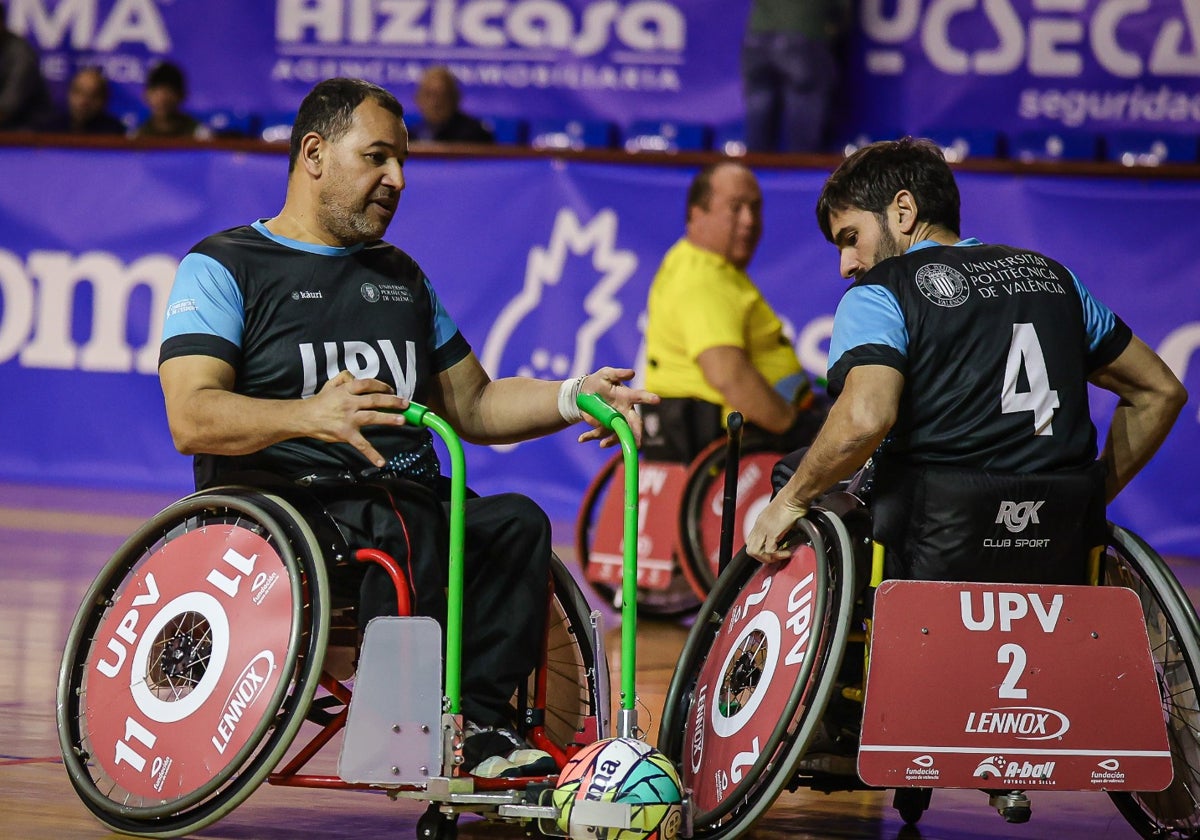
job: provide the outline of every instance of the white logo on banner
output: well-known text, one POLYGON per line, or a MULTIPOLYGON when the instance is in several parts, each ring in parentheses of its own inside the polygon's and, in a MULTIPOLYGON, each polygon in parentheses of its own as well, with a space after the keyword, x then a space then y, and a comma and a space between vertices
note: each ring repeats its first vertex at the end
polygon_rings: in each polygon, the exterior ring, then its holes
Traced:
POLYGON ((14 31, 24 34, 42 51, 68 47, 75 50, 109 51, 123 46, 140 45, 153 52, 166 53, 172 50, 171 39, 156 0, 123 0, 112 5, 104 14, 99 0, 74 0, 67 2, 52 0, 8 0, 10 26, 14 31))
MULTIPOLYGON (((499 313, 486 338, 481 358, 484 368, 494 377, 511 371, 519 375, 552 378, 569 378, 587 374, 593 370, 596 342, 622 316, 623 308, 616 296, 637 268, 637 255, 633 251, 617 249, 618 216, 612 209, 601 210, 585 225, 570 208, 562 208, 557 213, 548 246, 533 246, 528 253, 523 288, 499 313), (557 286, 567 278, 567 262, 570 255, 582 257, 589 255, 598 279, 588 276, 585 281, 591 288, 568 289, 568 300, 578 301, 584 320, 575 331, 571 354, 547 346, 545 340, 571 330, 571 324, 555 323, 563 328, 546 333, 532 328, 526 332, 522 348, 529 347, 529 356, 523 361, 504 361, 505 353, 522 322, 541 305, 547 288, 557 286)), ((508 449, 517 445, 513 444, 496 449, 508 449)))
POLYGON ((404 47, 452 47, 457 45, 492 50, 511 48, 564 50, 578 56, 591 56, 610 48, 614 39, 620 48, 642 52, 680 53, 685 43, 685 16, 675 4, 656 0, 641 0, 623 5, 611 2, 593 2, 584 8, 578 20, 573 6, 560 0, 418 0, 370 3, 330 0, 316 5, 309 0, 276 0, 276 37, 282 43, 312 41, 327 45, 364 45, 404 47))
MULTIPOLYGON (((1158 31, 1143 42, 1149 53, 1145 55, 1132 51, 1130 39, 1121 35, 1151 8, 1150 0, 1101 0, 1084 17, 1085 0, 1068 0, 1064 3, 1035 2, 1033 12, 1023 19, 1008 0, 863 0, 861 16, 862 28, 869 39, 879 45, 866 52, 867 71, 877 75, 900 75, 906 71, 904 53, 896 48, 918 37, 922 53, 932 66, 948 75, 1006 75, 1023 68, 1034 77, 1081 77, 1086 59, 1092 59, 1113 76, 1132 79, 1147 74, 1161 76, 1200 76, 1200 0, 1164 0, 1163 6, 1172 8, 1174 15, 1157 9, 1150 21, 1159 23, 1158 31), (967 32, 966 21, 979 22, 990 29, 991 38, 971 38, 987 47, 974 49, 954 42, 954 32, 967 32)), ((984 27, 976 25, 968 28, 974 37, 984 27)))
POLYGON ((529 251, 523 288, 500 312, 486 339, 481 361, 492 376, 500 375, 503 368, 521 375, 567 378, 590 373, 593 369, 596 341, 622 316, 623 308, 616 296, 638 267, 636 253, 616 248, 618 217, 612 209, 601 210, 585 225, 570 208, 562 208, 557 214, 547 247, 534 246, 529 251), (587 290, 575 289, 569 291, 569 299, 580 302, 584 321, 575 331, 573 353, 569 356, 544 345, 545 334, 526 335, 536 341, 525 361, 502 365, 502 359, 515 332, 525 318, 542 304, 545 289, 559 285, 565 279, 568 256, 591 256, 591 265, 599 275, 587 290))
POLYGON ((41 250, 29 252, 24 264, 17 255, 0 248, 0 364, 17 355, 22 367, 156 374, 161 336, 168 298, 178 262, 168 255, 148 254, 127 264, 110 252, 92 251, 81 254, 41 250), (77 289, 83 283, 91 288, 91 324, 87 339, 78 344, 73 336, 74 312, 79 303, 77 289), (131 334, 145 337, 145 343, 135 348, 129 344, 131 334), (142 286, 150 291, 149 302, 133 293, 142 286))
POLYGON ((314 82, 331 75, 353 75, 386 85, 415 84, 430 63, 449 63, 463 87, 677 91, 682 87, 677 67, 683 63, 688 23, 679 5, 661 0, 636 0, 630 3, 591 2, 578 9, 563 0, 407 0, 403 2, 331 0, 316 4, 308 0, 276 0, 276 61, 271 73, 274 80, 314 82), (570 59, 596 59, 576 63, 570 59))

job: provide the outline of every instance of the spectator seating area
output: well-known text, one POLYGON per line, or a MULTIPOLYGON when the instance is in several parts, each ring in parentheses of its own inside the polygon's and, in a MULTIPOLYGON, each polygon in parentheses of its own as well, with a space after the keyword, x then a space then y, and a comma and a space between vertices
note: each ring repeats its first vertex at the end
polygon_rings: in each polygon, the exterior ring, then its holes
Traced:
MULTIPOLYGON (((952 162, 973 159, 1042 161, 1113 162, 1125 165, 1194 164, 1200 161, 1200 140, 1194 135, 1131 131, 1092 133, 1077 131, 1024 130, 1008 133, 992 130, 957 130, 950 128, 931 127, 919 133, 938 141, 952 162)), ((584 119, 526 119, 482 115, 481 119, 494 133, 498 143, 545 149, 621 149, 631 152, 717 151, 730 155, 745 154, 744 127, 740 121, 720 125, 664 120, 636 120, 624 127, 608 121, 584 119)), ((218 137, 249 137, 271 142, 288 142, 294 112, 251 114, 214 110, 194 113, 218 137)), ((900 135, 896 133, 849 137, 828 150, 832 153, 847 153, 872 140, 900 135)), ((141 115, 124 114, 126 124, 136 126, 141 115)))

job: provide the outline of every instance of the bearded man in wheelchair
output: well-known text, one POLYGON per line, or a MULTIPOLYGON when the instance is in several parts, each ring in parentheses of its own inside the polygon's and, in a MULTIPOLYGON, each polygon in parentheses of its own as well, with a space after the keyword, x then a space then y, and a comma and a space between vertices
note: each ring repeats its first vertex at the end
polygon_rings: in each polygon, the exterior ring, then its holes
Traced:
POLYGON ((1105 507, 1151 458, 1168 433, 1187 399, 1185 389, 1167 365, 1065 267, 1045 254, 960 236, 958 188, 939 148, 929 141, 906 138, 867 145, 847 158, 826 182, 816 208, 823 235, 839 249, 841 276, 854 281, 837 308, 830 346, 829 392, 837 398, 811 447, 790 457, 791 474, 757 519, 746 542, 747 554, 768 565, 789 559, 792 529, 827 490, 870 463, 852 484, 869 505, 871 538, 885 548, 884 578, 1069 584, 1088 583, 1088 558, 1105 540, 1105 507), (1088 383, 1118 395, 1102 450, 1089 413, 1088 383), (1010 278, 1003 292, 992 287, 1000 275, 1010 278))

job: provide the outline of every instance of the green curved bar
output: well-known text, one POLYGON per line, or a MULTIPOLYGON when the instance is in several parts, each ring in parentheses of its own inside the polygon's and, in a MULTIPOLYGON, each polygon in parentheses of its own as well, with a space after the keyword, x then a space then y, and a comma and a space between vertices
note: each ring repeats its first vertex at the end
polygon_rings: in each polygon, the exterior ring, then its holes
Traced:
POLYGON ((579 408, 599 421, 603 426, 616 434, 621 446, 625 471, 624 504, 622 607, 621 709, 630 710, 635 709, 636 663, 637 578, 638 499, 638 462, 636 441, 625 417, 596 394, 580 394, 577 399, 579 408))
POLYGON ((449 558, 446 635, 445 696, 448 702, 448 711, 452 714, 460 713, 461 687, 462 620, 464 587, 464 571, 463 550, 464 546, 465 462, 461 441, 449 423, 422 405, 412 403, 401 413, 409 424, 429 428, 441 438, 447 447, 451 462, 450 478, 451 484, 449 523, 449 558))

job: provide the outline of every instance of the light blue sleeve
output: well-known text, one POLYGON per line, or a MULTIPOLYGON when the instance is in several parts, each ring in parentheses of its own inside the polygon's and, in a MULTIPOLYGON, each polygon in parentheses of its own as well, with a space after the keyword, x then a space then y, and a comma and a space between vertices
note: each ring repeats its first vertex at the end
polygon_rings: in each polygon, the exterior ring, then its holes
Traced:
POLYGON ((180 263, 169 298, 163 332, 163 339, 192 334, 206 334, 224 338, 236 346, 241 347, 244 324, 243 300, 241 290, 230 272, 220 263, 208 256, 190 252, 180 263))
POLYGON ((1095 299, 1072 272, 1071 273, 1075 288, 1081 300, 1083 308, 1085 329, 1088 337, 1088 352, 1094 352, 1106 336, 1112 331, 1116 324, 1116 319, 1114 314, 1106 305, 1095 299))
POLYGON ((869 345, 890 347, 906 357, 908 337, 904 318, 899 303, 891 291, 880 285, 865 285, 851 287, 840 301, 836 311, 829 352, 829 368, 832 369, 845 353, 855 348, 869 345))
POLYGON ((436 350, 444 345, 459 332, 457 325, 445 309, 427 277, 422 277, 431 301, 434 321, 433 328, 432 349, 436 350))

